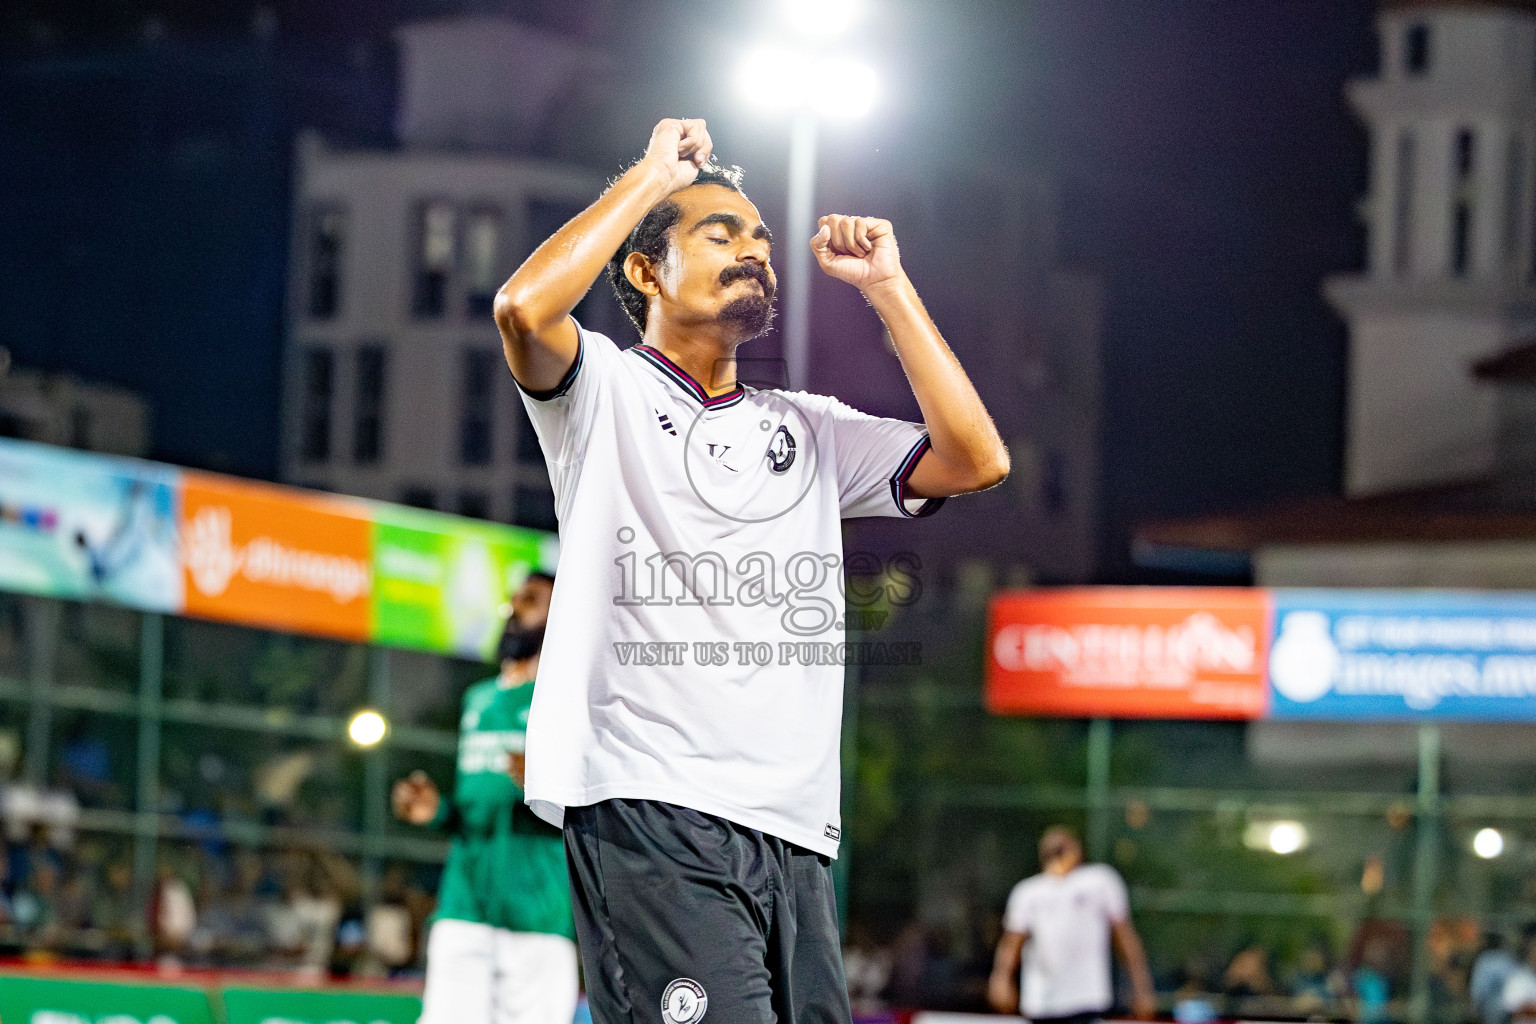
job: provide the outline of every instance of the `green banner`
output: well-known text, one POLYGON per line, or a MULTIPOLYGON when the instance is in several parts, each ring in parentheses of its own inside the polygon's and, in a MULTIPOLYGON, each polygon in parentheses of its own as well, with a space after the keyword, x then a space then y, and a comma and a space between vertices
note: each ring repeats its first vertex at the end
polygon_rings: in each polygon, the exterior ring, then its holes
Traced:
MULTIPOLYGON (((206 993, 202 989, 144 984, 112 984, 39 978, 13 974, 0 974, 0 1022, 7 1024, 215 1024, 206 993)), ((407 1021, 405 1017, 377 1019, 407 1021)))
POLYGON ((559 545, 553 533, 454 519, 451 531, 444 526, 447 516, 403 507, 373 503, 373 594, 370 634, 376 642, 394 646, 448 652, 467 658, 490 660, 499 639, 506 614, 501 610, 509 594, 531 570, 553 571, 559 545))
POLYGON ((415 1024, 421 1012, 421 1000, 414 996, 336 991, 325 992, 228 988, 222 992, 227 1024, 415 1024))

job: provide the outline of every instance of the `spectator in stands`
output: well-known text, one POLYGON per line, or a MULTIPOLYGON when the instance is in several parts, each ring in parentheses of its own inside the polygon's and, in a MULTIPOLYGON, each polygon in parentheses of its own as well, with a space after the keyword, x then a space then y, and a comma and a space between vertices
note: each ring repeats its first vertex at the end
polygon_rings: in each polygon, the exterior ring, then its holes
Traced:
POLYGON ((141 936, 144 912, 133 892, 132 866, 125 860, 116 860, 109 863, 105 870, 105 884, 92 895, 91 915, 92 925, 103 933, 102 955, 107 959, 127 961, 137 956, 141 936))
POLYGON ((1223 992, 1228 998, 1236 999, 1274 994, 1275 987, 1269 968, 1269 951, 1261 945, 1255 943, 1244 946, 1232 959, 1223 974, 1223 992))
POLYGON ((1526 926, 1522 934, 1521 960, 1507 976, 1501 994, 1502 1008, 1513 1023, 1536 1021, 1536 924, 1526 926))
POLYGON ((166 967, 178 967, 182 965, 188 942, 196 926, 196 908, 191 889, 167 864, 158 869, 157 881, 148 906, 148 924, 157 963, 166 967))
POLYGON ((1332 970, 1330 953, 1326 939, 1315 937, 1304 949, 1286 983, 1286 989, 1298 1014, 1309 1017, 1326 1015, 1326 1009, 1341 990, 1332 970))
POLYGON ((1506 981, 1519 965, 1501 932, 1489 931, 1484 934, 1481 947, 1473 962, 1469 984, 1469 997, 1474 1013, 1481 1024, 1507 1024, 1509 1017, 1503 1006, 1502 996, 1506 981))

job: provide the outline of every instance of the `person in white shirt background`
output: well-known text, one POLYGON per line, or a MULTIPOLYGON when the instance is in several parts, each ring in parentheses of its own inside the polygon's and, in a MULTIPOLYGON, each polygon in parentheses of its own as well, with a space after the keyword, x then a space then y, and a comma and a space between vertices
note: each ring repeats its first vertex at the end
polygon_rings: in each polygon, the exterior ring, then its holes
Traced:
POLYGON ((1142 942, 1131 923, 1125 884, 1116 871, 1106 864, 1084 864, 1082 847, 1075 834, 1063 826, 1051 826, 1040 839, 1041 873, 1019 882, 1009 895, 988 989, 989 1002, 1000 1013, 1021 1012, 1036 1024, 1088 1024, 1107 1014, 1114 1002, 1110 948, 1112 941, 1127 968, 1133 988, 1130 1011, 1141 1020, 1155 1016, 1155 996, 1142 942))

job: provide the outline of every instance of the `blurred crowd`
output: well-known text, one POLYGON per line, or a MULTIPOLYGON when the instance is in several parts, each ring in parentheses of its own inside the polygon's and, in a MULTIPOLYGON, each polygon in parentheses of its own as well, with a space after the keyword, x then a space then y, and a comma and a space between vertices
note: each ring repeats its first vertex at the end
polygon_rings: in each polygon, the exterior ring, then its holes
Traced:
MULTIPOLYGON (((1158 966, 1157 950, 1152 950, 1160 1014, 1183 1024, 1206 1024, 1219 1020, 1332 1020, 1379 1024, 1408 1018, 1413 955, 1411 929, 1401 920, 1366 917, 1339 949, 1322 930, 1283 955, 1261 941, 1240 941, 1232 947, 1192 955, 1179 964, 1158 966)), ((933 927, 910 921, 882 935, 855 923, 844 951, 850 995, 856 1011, 868 1019, 891 1007, 918 1007, 965 1012, 986 1012, 985 987, 1001 925, 996 915, 977 913, 966 927, 933 927)), ((1504 1024, 1536 1017, 1536 922, 1515 933, 1484 927, 1471 918, 1436 920, 1427 934, 1430 1019, 1448 1024, 1504 1024)))
POLYGON ((423 960, 425 926, 434 906, 433 881, 412 865, 389 864, 375 883, 373 899, 355 863, 330 851, 295 848, 238 848, 223 844, 164 844, 152 884, 136 886, 132 858, 102 839, 65 837, 38 823, 21 842, 0 841, 0 956, 17 956, 33 961, 53 959, 154 963, 164 967, 231 968, 284 972, 315 980, 327 977, 390 977, 418 970, 423 960))

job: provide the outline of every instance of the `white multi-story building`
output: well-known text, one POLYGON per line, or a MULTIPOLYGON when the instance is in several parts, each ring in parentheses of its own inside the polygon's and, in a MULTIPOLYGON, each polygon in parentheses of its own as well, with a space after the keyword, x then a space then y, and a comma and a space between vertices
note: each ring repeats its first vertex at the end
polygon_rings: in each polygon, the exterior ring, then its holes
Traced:
MULTIPOLYGON (((476 17, 417 24, 401 29, 401 99, 397 124, 400 146, 387 150, 340 150, 309 134, 298 145, 283 396, 282 476, 291 483, 544 528, 555 526, 544 462, 504 364, 490 308, 497 288, 535 245, 590 202, 605 182, 590 169, 501 155, 497 148, 520 143, 536 131, 550 103, 601 60, 578 46, 501 19, 476 17)), ((577 314, 597 329, 612 330, 616 308, 597 292, 577 314)))
POLYGON ((150 411, 143 397, 122 387, 63 374, 11 366, 9 353, 0 347, 0 435, 105 453, 142 457, 148 454, 150 446, 150 411))
POLYGON ((1531 198, 1536 161, 1536 4, 1526 0, 1388 0, 1380 6, 1381 75, 1351 83, 1347 95, 1370 131, 1371 174, 1368 196, 1361 207, 1370 233, 1365 273, 1329 280, 1326 294, 1350 325, 1350 345, 1345 492, 1357 496, 1480 478, 1495 471, 1500 430, 1497 392, 1474 379, 1472 365, 1528 341, 1536 331, 1536 207, 1531 198))

